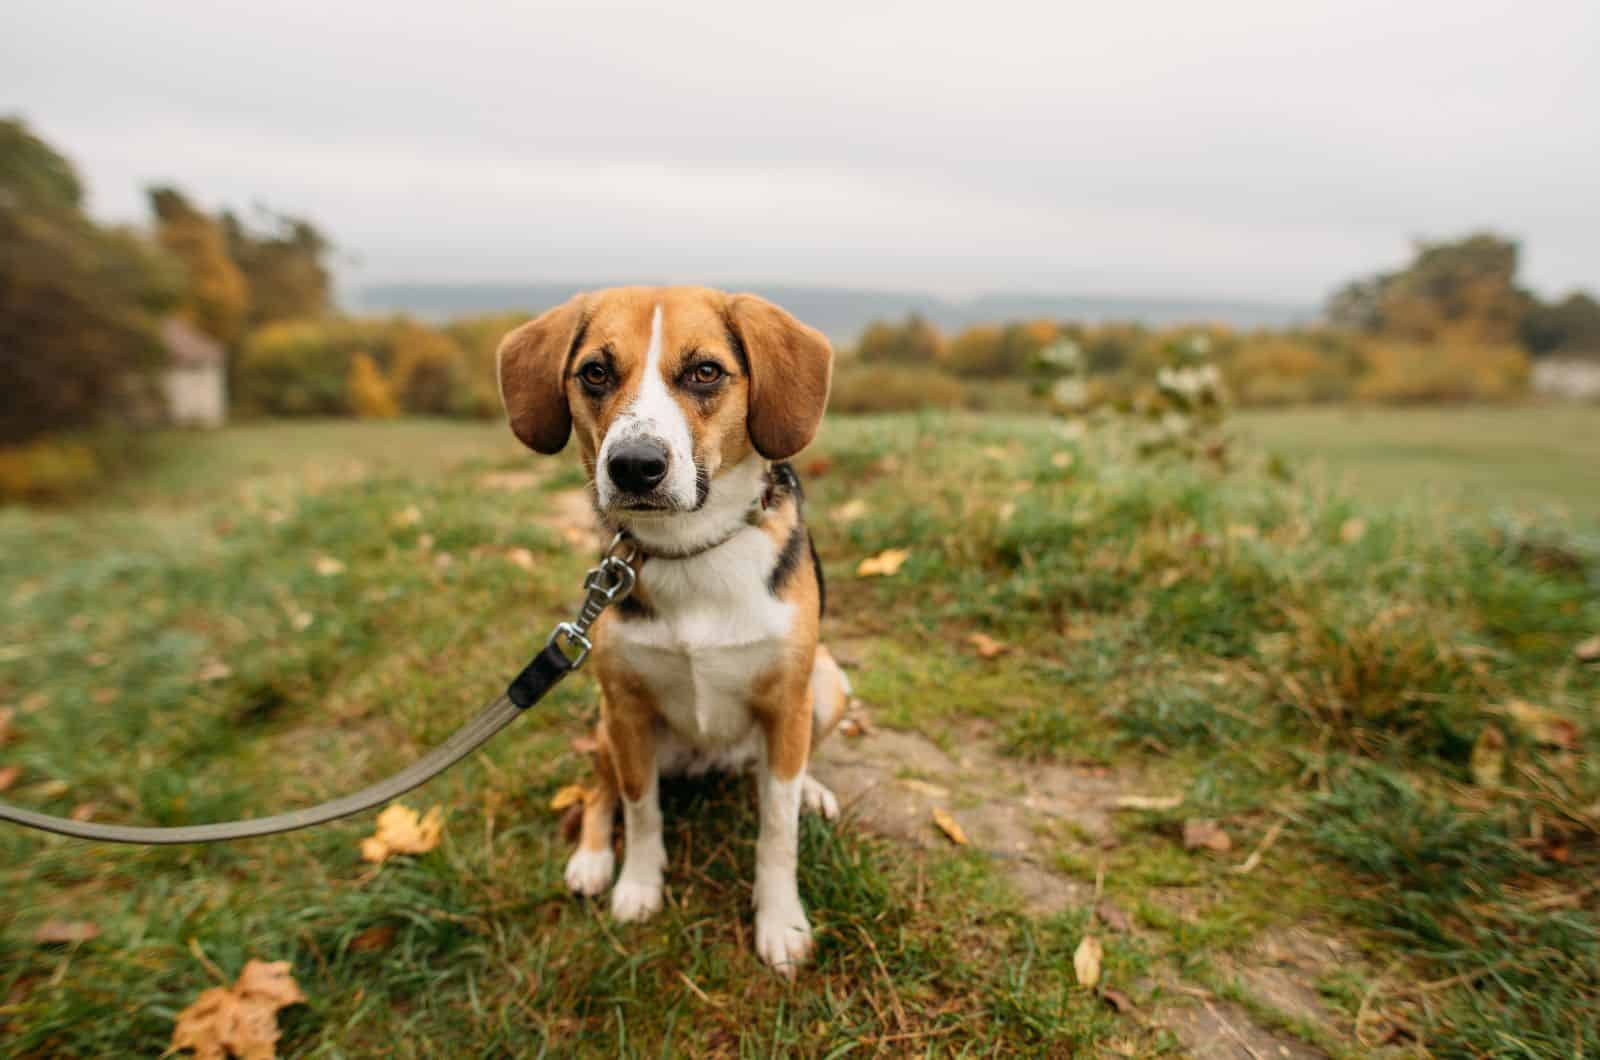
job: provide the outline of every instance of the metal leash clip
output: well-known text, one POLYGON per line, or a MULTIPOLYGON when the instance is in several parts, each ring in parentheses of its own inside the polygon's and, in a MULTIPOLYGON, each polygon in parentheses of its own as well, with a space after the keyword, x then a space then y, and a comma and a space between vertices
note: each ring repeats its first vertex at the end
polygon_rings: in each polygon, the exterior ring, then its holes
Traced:
POLYGON ((589 570, 584 580, 585 596, 575 620, 557 624, 547 643, 547 648, 553 648, 565 658, 570 669, 576 669, 585 662, 593 646, 587 635, 591 627, 605 609, 629 594, 636 583, 636 572, 632 564, 638 557, 637 549, 623 531, 614 536, 599 565, 589 570))

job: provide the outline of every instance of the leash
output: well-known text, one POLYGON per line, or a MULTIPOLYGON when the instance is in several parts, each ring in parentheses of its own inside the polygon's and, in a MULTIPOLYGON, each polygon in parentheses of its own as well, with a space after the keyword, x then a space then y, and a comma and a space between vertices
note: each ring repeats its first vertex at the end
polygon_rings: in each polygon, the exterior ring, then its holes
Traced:
POLYGON ((543 648, 501 694, 452 735, 447 741, 399 773, 354 793, 301 810, 255 819, 179 827, 122 826, 78 821, 31 811, 0 801, 0 820, 65 836, 113 843, 165 845, 230 841, 303 829, 363 812, 424 784, 467 757, 543 697, 568 674, 582 666, 593 647, 587 634, 599 615, 633 591, 640 549, 625 533, 618 533, 597 565, 584 578, 585 597, 574 620, 556 625, 543 648))

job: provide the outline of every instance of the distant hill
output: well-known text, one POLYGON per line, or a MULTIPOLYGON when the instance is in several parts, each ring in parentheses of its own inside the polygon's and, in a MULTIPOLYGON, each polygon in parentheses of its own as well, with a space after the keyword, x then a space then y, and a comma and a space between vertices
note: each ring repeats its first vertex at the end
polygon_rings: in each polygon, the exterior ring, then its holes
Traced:
MULTIPOLYGON (((919 313, 948 332, 978 323, 1041 318, 1090 322, 1129 321, 1153 325, 1218 322, 1241 328, 1274 327, 1309 321, 1316 313, 1309 307, 1278 303, 1228 300, 1007 293, 992 293, 964 299, 949 299, 918 292, 754 285, 747 287, 780 304, 839 343, 850 344, 871 321, 919 313)), ((393 283, 365 286, 347 300, 357 312, 369 313, 405 312, 431 320, 507 310, 535 312, 563 301, 577 291, 607 286, 603 283, 530 285, 393 283)))

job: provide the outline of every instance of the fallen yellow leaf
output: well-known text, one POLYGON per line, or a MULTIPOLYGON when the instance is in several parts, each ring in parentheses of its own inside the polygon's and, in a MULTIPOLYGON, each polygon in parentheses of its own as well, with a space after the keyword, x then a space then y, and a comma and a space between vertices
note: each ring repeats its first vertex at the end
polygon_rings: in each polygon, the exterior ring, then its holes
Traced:
POLYGON ((1577 726, 1574 722, 1547 709, 1541 708, 1522 700, 1514 700, 1507 705, 1506 712, 1538 743, 1570 750, 1577 746, 1580 734, 1577 726))
POLYGON ((345 569, 345 565, 333 556, 321 555, 313 562, 316 573, 324 577, 330 577, 342 573, 345 569))
POLYGON ((6 767, 0 767, 0 792, 4 792, 15 784, 16 780, 20 777, 20 768, 15 766, 8 766, 6 767))
POLYGON ((864 559, 859 563, 856 572, 858 576, 893 576, 909 557, 909 550, 892 548, 883 551, 875 556, 864 559))
POLYGON ((1066 450, 1061 450, 1052 454, 1050 461, 1053 466, 1059 469, 1065 469, 1071 467, 1075 460, 1074 454, 1066 450))
POLYGON ((435 849, 442 836, 442 810, 435 806, 419 819, 417 812, 397 802, 386 808, 377 818, 375 834, 361 841, 361 856, 368 861, 380 863, 395 853, 418 854, 435 849))
POLYGON ((0 708, 0 746, 4 746, 13 740, 15 736, 13 725, 13 720, 15 716, 15 708, 11 707, 0 708))
POLYGON ((1115 808, 1126 810, 1159 811, 1174 809, 1183 803, 1183 795, 1162 796, 1125 795, 1117 798, 1114 804, 1115 808))
POLYGON ((942 809, 935 807, 932 812, 933 819, 938 827, 957 845, 966 846, 969 842, 962 828, 949 813, 942 809))
POLYGON ((843 522, 853 521, 865 515, 868 509, 864 500, 857 498, 849 501, 833 509, 831 513, 834 519, 843 522))
POLYGON ((280 1034, 277 1024, 278 1010, 307 1000, 290 973, 288 961, 266 962, 250 960, 232 988, 214 987, 203 991, 195 1001, 179 1013, 168 1051, 193 1050, 197 1060, 220 1060, 229 1055, 246 1060, 273 1060, 276 1056, 275 1046, 280 1034))
POLYGON ((580 785, 567 785, 559 790, 553 797, 549 805, 550 809, 557 812, 564 810, 570 806, 581 804, 586 800, 586 790, 580 785))
POLYGON ((1346 544, 1354 544, 1360 541, 1365 535, 1367 528, 1365 520, 1358 518, 1352 518, 1345 521, 1340 527, 1340 540, 1346 544))
POLYGON ((1469 767, 1474 783, 1481 787, 1490 788, 1499 787, 1506 769, 1505 736, 1498 727, 1492 724, 1484 726, 1475 742, 1470 754, 1469 767))
POLYGON ((519 547, 509 550, 506 555, 507 560, 515 566, 526 571, 532 571, 535 566, 535 559, 533 554, 529 549, 519 547))
POLYGON ((1600 635, 1595 635, 1575 646, 1574 653, 1579 660, 1585 662, 1591 662, 1600 661, 1600 635))
POLYGON ((1086 934, 1076 949, 1073 958, 1074 971, 1079 984, 1087 988, 1093 988, 1100 980, 1103 955, 1103 947, 1097 936, 1086 934))
POLYGON ((967 637, 968 642, 972 644, 981 658, 992 659, 1011 651, 1011 646, 980 632, 974 632, 967 637))

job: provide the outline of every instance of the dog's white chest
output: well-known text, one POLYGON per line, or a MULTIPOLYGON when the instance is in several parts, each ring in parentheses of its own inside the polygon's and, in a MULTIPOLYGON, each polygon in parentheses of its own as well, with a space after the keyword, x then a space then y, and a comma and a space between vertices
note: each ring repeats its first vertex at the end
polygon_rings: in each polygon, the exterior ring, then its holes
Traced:
POLYGON ((755 722, 748 703, 754 681, 773 667, 787 639, 792 623, 792 606, 773 597, 767 582, 777 551, 766 534, 752 527, 716 549, 687 560, 650 560, 639 574, 655 613, 651 619, 620 622, 613 627, 622 659, 651 686, 667 724, 687 743, 704 750, 725 749, 749 736, 755 722))

